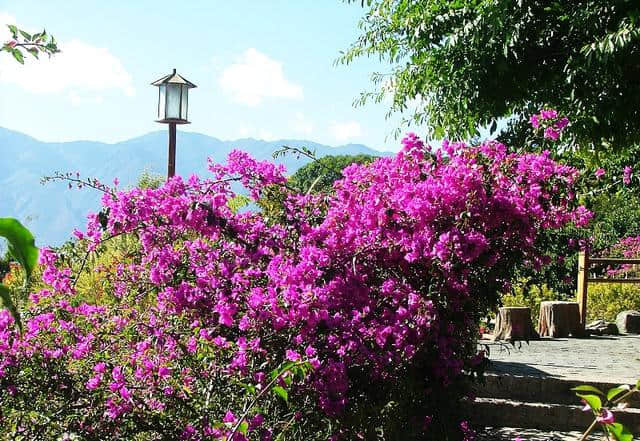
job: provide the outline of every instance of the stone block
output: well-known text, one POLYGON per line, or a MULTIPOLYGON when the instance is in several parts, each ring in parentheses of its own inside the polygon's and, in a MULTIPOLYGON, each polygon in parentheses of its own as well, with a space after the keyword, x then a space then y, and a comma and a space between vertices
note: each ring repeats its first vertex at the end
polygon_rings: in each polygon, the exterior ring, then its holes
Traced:
POLYGON ((631 310, 623 311, 618 314, 616 318, 616 323, 618 328, 621 333, 636 334, 640 334, 640 312, 631 310))
POLYGON ((585 329, 588 334, 601 336, 604 335, 618 335, 619 331, 617 325, 612 322, 608 322, 604 320, 597 320, 593 322, 586 325, 585 329))

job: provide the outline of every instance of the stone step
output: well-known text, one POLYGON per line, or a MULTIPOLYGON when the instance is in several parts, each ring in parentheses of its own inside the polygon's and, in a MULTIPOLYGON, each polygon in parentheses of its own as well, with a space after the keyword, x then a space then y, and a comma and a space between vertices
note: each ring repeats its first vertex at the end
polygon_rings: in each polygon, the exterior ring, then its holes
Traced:
MULTIPOLYGON (((574 441, 579 440, 583 432, 575 431, 564 432, 558 431, 545 431, 533 429, 503 427, 501 428, 487 428, 478 432, 477 441, 514 441, 518 436, 524 441, 574 441)), ((588 436, 587 441, 602 441, 604 433, 600 432, 595 432, 588 436)))
MULTIPOLYGON (((476 401, 462 403, 463 409, 471 422, 476 425, 487 427, 518 427, 552 431, 576 431, 585 430, 593 421, 592 413, 581 410, 583 406, 574 406, 563 404, 554 404, 534 402, 523 402, 506 399, 494 398, 476 398, 476 401)), ((640 433, 640 409, 633 408, 613 409, 616 421, 622 423, 635 434, 640 433)))
MULTIPOLYGON (((476 396, 486 398, 498 398, 526 402, 533 402, 557 404, 579 405, 580 401, 571 388, 584 384, 597 387, 605 393, 610 389, 620 385, 613 383, 573 380, 554 377, 526 376, 506 374, 486 373, 483 383, 474 383, 473 389, 476 396)), ((632 397, 629 402, 629 407, 640 408, 640 394, 636 393, 632 397)))

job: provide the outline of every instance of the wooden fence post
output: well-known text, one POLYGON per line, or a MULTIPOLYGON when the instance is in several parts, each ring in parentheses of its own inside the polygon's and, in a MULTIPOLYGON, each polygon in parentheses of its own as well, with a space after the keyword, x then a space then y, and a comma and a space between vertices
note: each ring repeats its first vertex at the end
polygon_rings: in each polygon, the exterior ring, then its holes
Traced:
POLYGON ((589 256, 587 251, 579 251, 578 269, 577 292, 577 301, 579 308, 581 326, 584 328, 586 324, 587 310, 587 295, 589 271, 589 256))

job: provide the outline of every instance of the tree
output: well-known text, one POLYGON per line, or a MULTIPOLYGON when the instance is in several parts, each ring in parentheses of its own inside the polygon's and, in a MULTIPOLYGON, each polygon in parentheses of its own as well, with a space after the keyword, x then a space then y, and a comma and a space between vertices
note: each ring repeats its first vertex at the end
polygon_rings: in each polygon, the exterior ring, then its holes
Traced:
POLYGON ((513 0, 362 0, 369 9, 360 23, 362 34, 337 62, 348 63, 361 56, 376 56, 392 65, 391 73, 371 75, 378 91, 363 93, 358 102, 379 101, 389 92, 394 97, 390 112, 406 111, 412 103, 418 103, 415 113, 404 123, 424 124, 429 136, 437 138, 463 139, 477 135, 480 126, 488 126, 495 132, 499 118, 511 118, 505 133, 510 142, 521 141, 526 117, 544 106, 552 106, 573 121, 566 147, 576 148, 583 152, 624 149, 640 141, 640 66, 636 61, 640 55, 640 9, 638 3, 631 0, 607 2, 596 0, 557 1, 513 0))
POLYGON ((304 192, 308 191, 328 193, 333 191, 333 186, 334 182, 342 178, 342 171, 348 166, 355 163, 360 164, 368 164, 377 158, 370 155, 360 154, 358 155, 334 155, 325 156, 302 167, 291 176, 290 180, 290 184, 294 187, 304 192))
MULTIPOLYGON (((329 194, 333 192, 333 184, 343 177, 342 171, 348 166, 355 163, 360 164, 369 164, 377 157, 362 154, 356 155, 330 155, 317 159, 314 153, 305 148, 299 149, 285 147, 284 151, 313 159, 313 161, 302 167, 289 178, 287 185, 298 192, 303 193, 318 193, 329 194)), ((287 197, 287 192, 280 186, 271 186, 264 189, 262 196, 257 203, 265 218, 271 222, 283 222, 286 218, 285 202, 287 197)), ((276 157, 282 153, 277 152, 276 157)))

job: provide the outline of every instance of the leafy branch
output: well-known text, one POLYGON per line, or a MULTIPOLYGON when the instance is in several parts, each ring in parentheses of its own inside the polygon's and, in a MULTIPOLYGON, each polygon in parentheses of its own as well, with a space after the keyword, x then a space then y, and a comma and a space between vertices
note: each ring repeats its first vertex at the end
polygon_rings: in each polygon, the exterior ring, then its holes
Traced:
POLYGON ((55 38, 44 30, 38 33, 32 34, 20 29, 15 25, 7 25, 13 38, 9 41, 4 43, 0 50, 11 53, 15 60, 24 65, 24 55, 23 51, 27 52, 38 60, 40 54, 45 54, 51 56, 56 53, 60 52, 55 38))
POLYGON ((607 408, 612 408, 628 400, 630 396, 638 392, 640 387, 640 379, 638 382, 632 387, 624 385, 608 390, 606 394, 596 387, 589 385, 584 385, 578 386, 572 389, 578 397, 582 399, 594 414, 594 420, 581 437, 579 441, 585 441, 591 432, 596 428, 598 424, 602 425, 607 437, 610 433, 617 441, 633 441, 633 434, 623 425, 614 421, 614 415, 607 408))
MULTIPOLYGON (((288 392, 282 387, 275 384, 288 373, 300 376, 303 379, 311 368, 310 362, 302 361, 300 362, 289 362, 271 372, 271 380, 254 398, 245 408, 235 424, 230 434, 226 439, 233 440, 236 433, 240 430, 245 433, 249 425, 245 420, 250 410, 257 405, 259 401, 267 392, 272 391, 286 402, 288 402, 288 392)), ((284 379, 288 386, 292 383, 291 377, 285 377, 284 379)), ((248 390, 253 391, 252 387, 247 386, 248 390)))

